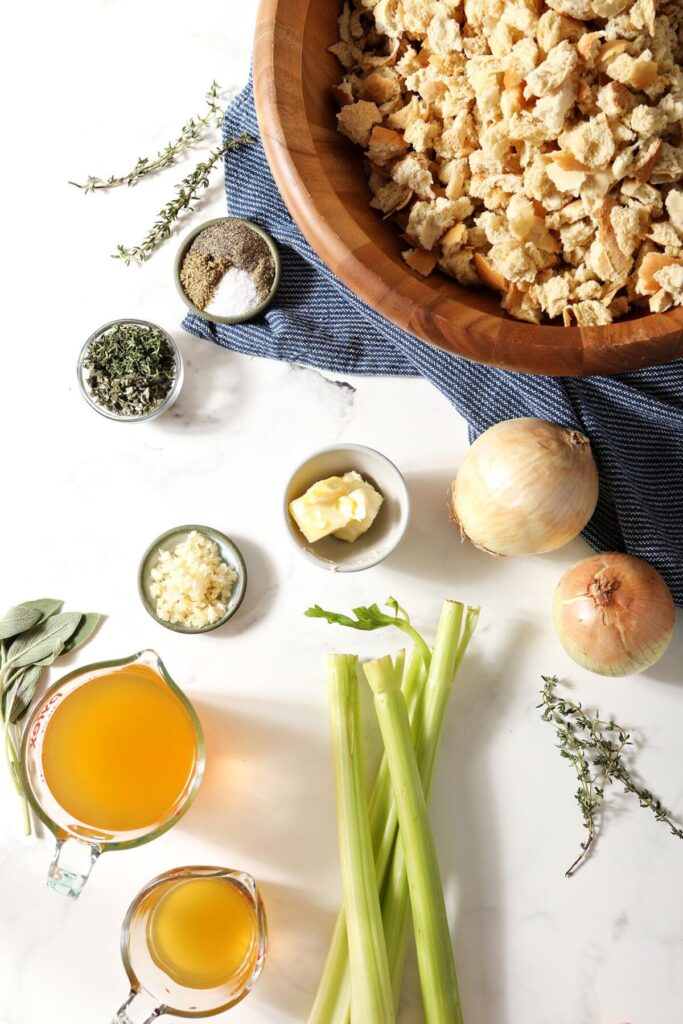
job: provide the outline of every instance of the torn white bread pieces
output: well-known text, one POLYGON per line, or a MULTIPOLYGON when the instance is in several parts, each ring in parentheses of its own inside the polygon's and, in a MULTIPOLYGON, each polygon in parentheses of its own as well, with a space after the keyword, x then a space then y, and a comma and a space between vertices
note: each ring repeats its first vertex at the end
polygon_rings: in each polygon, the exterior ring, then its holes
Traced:
POLYGON ((676 0, 345 0, 339 23, 339 40, 332 48, 345 70, 333 92, 339 104, 338 129, 365 151, 373 208, 396 222, 409 248, 403 253, 407 266, 422 276, 440 270, 467 287, 484 285, 501 293, 501 305, 511 316, 528 321, 600 326, 631 312, 662 312, 683 302, 683 2, 676 0))

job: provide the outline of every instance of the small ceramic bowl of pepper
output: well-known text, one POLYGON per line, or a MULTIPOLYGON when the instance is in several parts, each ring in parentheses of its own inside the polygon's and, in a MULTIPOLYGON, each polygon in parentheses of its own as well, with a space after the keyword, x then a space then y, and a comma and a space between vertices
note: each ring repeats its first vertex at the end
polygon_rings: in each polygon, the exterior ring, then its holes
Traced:
POLYGON ((278 288, 281 272, 281 263, 278 248, 271 235, 254 222, 236 217, 220 217, 200 224, 184 240, 177 254, 174 273, 177 290, 183 301, 196 316, 217 324, 232 325, 250 320, 263 313, 273 300, 278 288), (231 295, 224 299, 235 303, 235 312, 219 312, 206 308, 220 295, 222 282, 227 280, 231 271, 242 271, 241 280, 231 295), (246 300, 239 288, 252 292, 253 301, 243 308, 239 305, 246 300))
POLYGON ((247 589, 247 568, 243 557, 237 545, 227 536, 214 528, 202 525, 191 524, 175 527, 163 533, 150 544, 141 559, 138 571, 138 592, 145 610, 160 625, 174 632, 189 634, 197 634, 209 632, 218 628, 228 621, 237 611, 242 603, 247 589), (167 620, 157 614, 157 603, 151 592, 153 582, 152 571, 158 566, 161 550, 173 551, 189 537, 194 531, 211 541, 217 546, 220 559, 234 572, 236 576, 226 604, 225 612, 216 621, 200 626, 192 626, 167 620))
POLYGON ((77 365, 77 375, 80 391, 87 403, 103 417, 121 422, 139 422, 156 418, 168 410, 176 400, 182 388, 184 369, 181 353, 170 334, 157 325, 143 319, 123 318, 105 324, 92 333, 81 350, 77 365), (100 343, 108 337, 113 344, 109 352, 100 343))

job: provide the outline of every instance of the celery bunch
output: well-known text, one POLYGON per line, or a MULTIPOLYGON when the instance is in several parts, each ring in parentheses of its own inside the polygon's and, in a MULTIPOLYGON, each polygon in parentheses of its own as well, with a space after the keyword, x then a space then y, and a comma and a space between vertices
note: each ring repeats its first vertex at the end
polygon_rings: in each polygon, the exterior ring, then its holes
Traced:
POLYGON ((394 598, 386 602, 393 614, 383 613, 377 605, 354 609, 354 618, 314 607, 305 614, 362 631, 396 626, 413 639, 415 649, 407 660, 401 650, 395 659, 381 658, 363 666, 372 691, 385 750, 370 800, 366 807, 362 755, 359 741, 357 660, 354 656, 332 655, 327 662, 344 900, 308 1024, 381 1024, 394 1019, 402 982, 410 909, 413 919, 426 1024, 462 1024, 463 1019, 442 888, 427 809, 446 708, 455 676, 477 623, 480 609, 445 600, 432 652, 394 598), (391 1004, 387 1010, 386 966, 391 977, 391 1004), (381 906, 383 933, 377 934, 376 906, 381 906), (340 779, 354 779, 354 785, 340 786, 340 779))

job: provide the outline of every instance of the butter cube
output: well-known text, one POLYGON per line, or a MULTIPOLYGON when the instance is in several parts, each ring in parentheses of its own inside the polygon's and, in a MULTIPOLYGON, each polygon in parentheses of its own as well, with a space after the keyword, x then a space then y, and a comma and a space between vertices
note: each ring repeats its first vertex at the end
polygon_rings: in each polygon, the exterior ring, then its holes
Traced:
POLYGON ((289 509, 290 513, 308 542, 313 543, 329 535, 352 543, 371 526, 378 513, 384 498, 354 470, 341 476, 333 476, 315 483, 301 497, 290 502, 289 509))

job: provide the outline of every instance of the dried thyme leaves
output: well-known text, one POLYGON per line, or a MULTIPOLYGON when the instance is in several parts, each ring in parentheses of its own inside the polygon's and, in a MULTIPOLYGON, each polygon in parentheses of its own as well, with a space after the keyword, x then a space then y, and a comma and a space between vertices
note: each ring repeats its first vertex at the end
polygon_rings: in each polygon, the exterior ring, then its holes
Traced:
POLYGON ((174 384, 177 372, 175 355, 161 331, 151 326, 126 323, 116 325, 91 343, 84 358, 85 383, 92 398, 102 409, 121 417, 143 416, 150 413, 166 399, 174 384))
POLYGON ((602 802, 606 787, 614 781, 622 784, 626 793, 637 796, 641 807, 650 809, 657 820, 667 825, 674 836, 683 840, 683 830, 675 824, 669 813, 650 791, 638 783, 623 761, 624 749, 632 743, 628 731, 612 719, 603 721, 597 712, 585 711, 581 704, 556 695, 557 677, 543 677, 544 687, 541 693, 541 719, 554 725, 561 755, 573 765, 579 784, 576 794, 587 836, 580 846, 581 852, 565 873, 569 878, 585 860, 599 833, 602 802))

